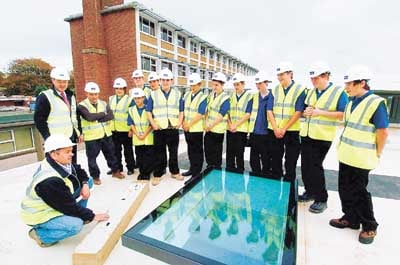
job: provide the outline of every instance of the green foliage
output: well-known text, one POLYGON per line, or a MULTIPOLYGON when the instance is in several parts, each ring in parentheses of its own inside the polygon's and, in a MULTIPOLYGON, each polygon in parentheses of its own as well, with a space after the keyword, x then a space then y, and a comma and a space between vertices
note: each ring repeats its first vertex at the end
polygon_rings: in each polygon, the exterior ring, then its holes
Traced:
POLYGON ((48 87, 43 85, 39 85, 35 87, 34 92, 35 97, 36 97, 43 91, 47 90, 48 88, 48 87))

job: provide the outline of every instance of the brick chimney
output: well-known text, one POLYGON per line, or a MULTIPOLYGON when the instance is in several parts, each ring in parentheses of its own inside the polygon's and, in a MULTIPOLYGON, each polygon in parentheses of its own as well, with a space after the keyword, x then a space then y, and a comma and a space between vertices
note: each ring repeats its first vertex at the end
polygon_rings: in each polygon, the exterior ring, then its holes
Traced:
POLYGON ((116 5, 120 5, 124 3, 124 0, 103 0, 102 3, 102 9, 106 7, 114 6, 116 5))

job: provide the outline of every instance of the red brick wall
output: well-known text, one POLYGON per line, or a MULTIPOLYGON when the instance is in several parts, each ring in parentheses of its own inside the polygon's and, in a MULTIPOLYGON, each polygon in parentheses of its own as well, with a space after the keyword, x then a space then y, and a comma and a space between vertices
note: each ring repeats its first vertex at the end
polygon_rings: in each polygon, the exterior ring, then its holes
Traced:
POLYGON ((75 20, 70 22, 70 29, 71 41, 72 51, 73 65, 75 84, 75 89, 77 96, 77 101, 79 102, 85 98, 85 94, 83 91, 85 83, 85 79, 83 61, 82 50, 84 47, 85 42, 84 38, 83 25, 83 19, 75 20))
POLYGON ((124 3, 124 0, 102 0, 102 6, 103 8, 107 6, 111 7, 109 6, 119 5, 124 3))

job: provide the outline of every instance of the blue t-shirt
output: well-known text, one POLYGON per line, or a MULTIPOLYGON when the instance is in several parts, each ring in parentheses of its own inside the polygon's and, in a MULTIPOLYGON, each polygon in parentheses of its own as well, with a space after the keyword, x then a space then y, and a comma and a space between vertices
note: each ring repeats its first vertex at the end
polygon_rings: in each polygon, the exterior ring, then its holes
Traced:
MULTIPOLYGON (((220 108, 219 113, 223 116, 225 116, 228 112, 230 109, 230 100, 229 98, 225 100, 222 104, 220 108)), ((214 94, 214 98, 218 95, 214 94)))
MULTIPOLYGON (((198 108, 198 111, 196 111, 200 114, 205 115, 207 106, 207 98, 205 98, 200 104, 198 108)), ((192 100, 197 96, 200 91, 199 90, 196 94, 192 94, 191 96, 191 100, 192 100)), ((185 108, 185 103, 183 99, 183 108, 185 108)))
MULTIPOLYGON (((251 113, 252 109, 252 98, 247 104, 246 108, 245 113, 251 113)), ((238 96, 236 93, 236 95, 237 103, 245 93, 245 92, 243 93, 242 94, 238 96)))
MULTIPOLYGON (((348 97, 347 95, 343 90, 341 94, 339 97, 336 107, 336 111, 343 112, 345 111, 345 108, 348 102, 348 97)), ((332 82, 330 82, 328 86, 328 87, 321 91, 320 92, 317 88, 316 90, 316 94, 318 100, 325 92, 326 91, 332 87, 332 82)), ((307 106, 308 105, 304 105, 304 110, 307 106)))
MULTIPOLYGON (((135 125, 134 121, 130 114, 128 114, 128 118, 127 122, 128 126, 135 125)), ((139 115, 141 116, 146 107, 144 106, 141 108, 137 108, 139 115)))
MULTIPOLYGON (((153 108, 153 101, 152 97, 149 97, 146 104, 146 111, 148 112, 152 112, 153 108)), ((181 98, 180 97, 179 104, 179 111, 182 112, 184 111, 184 100, 181 98)), ((161 90, 163 93, 166 99, 168 99, 169 95, 171 91, 171 88, 169 92, 165 92, 164 90, 161 90)))
MULTIPOLYGON (((305 102, 306 94, 304 90, 299 96, 296 101, 295 104, 295 111, 298 111, 303 112, 304 108, 305 110, 305 105, 304 100, 305 102)), ((267 109, 271 111, 273 110, 274 102, 274 97, 271 92, 271 94, 269 97, 267 105, 267 109)), ((295 83, 292 79, 292 82, 287 89, 284 89, 284 90, 285 96, 293 86, 295 83)))
MULTIPOLYGON (((267 110, 267 104, 270 96, 272 96, 271 90, 270 93, 263 98, 262 97, 260 93, 259 96, 259 103, 257 115, 255 122, 254 129, 252 133, 259 135, 266 135, 268 132, 267 127, 268 129, 268 122, 266 114, 267 110)), ((252 111, 253 100, 251 100, 251 109, 252 111)))

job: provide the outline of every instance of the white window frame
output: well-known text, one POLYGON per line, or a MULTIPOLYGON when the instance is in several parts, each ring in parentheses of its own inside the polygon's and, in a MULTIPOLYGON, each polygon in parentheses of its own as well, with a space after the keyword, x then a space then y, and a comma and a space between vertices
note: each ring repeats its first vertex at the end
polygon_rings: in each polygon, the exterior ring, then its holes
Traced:
POLYGON ((141 55, 141 69, 145 71, 149 71, 157 72, 157 61, 156 59, 151 57, 141 55), (149 70, 146 66, 145 68, 144 62, 145 60, 149 60, 150 61, 149 66, 149 70))
POLYGON ((180 64, 177 65, 178 71, 178 76, 182 77, 186 77, 187 75, 187 69, 186 65, 180 64), (181 71, 183 71, 183 74, 181 74, 181 71))
POLYGON ((200 52, 201 56, 206 56, 206 52, 207 50, 205 46, 201 45, 200 46, 200 52))
POLYGON ((172 44, 173 44, 173 39, 174 41, 172 30, 169 29, 165 27, 161 27, 160 37, 162 41, 168 42, 172 44))
POLYGON ((198 44, 196 42, 192 41, 190 41, 190 51, 193 53, 197 53, 198 51, 198 44))
POLYGON ((140 31, 144 33, 155 37, 156 36, 156 32, 155 23, 149 19, 142 16, 140 16, 140 31), (146 26, 148 29, 148 33, 145 29, 146 26), (145 22, 146 20, 146 24, 145 22))
POLYGON ((165 60, 161 60, 161 69, 167 68, 173 72, 173 62, 167 61, 165 60), (165 66, 166 63, 168 66, 165 66), (169 67, 170 66, 172 67, 169 67))
POLYGON ((200 76, 202 80, 206 80, 206 70, 202 69, 200 69, 200 76))
POLYGON ((180 47, 184 49, 186 49, 187 43, 187 38, 179 34, 178 33, 177 39, 177 43, 178 47, 180 47), (180 40, 181 42, 183 45, 180 44, 180 40), (180 39, 181 37, 181 41, 180 39))

